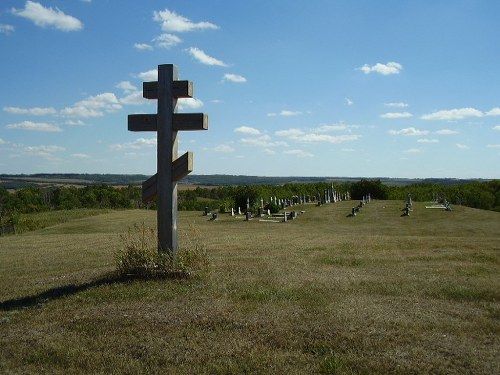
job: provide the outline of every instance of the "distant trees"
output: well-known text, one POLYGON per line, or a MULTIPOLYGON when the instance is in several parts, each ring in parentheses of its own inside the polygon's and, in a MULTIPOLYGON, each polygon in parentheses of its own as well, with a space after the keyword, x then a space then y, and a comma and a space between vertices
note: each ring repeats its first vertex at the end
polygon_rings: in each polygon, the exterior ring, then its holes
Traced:
MULTIPOLYGON (((451 185, 439 183, 423 183, 401 186, 386 185, 379 180, 363 179, 355 183, 336 183, 328 182, 306 183, 288 183, 281 185, 260 185, 226 186, 178 190, 178 209, 201 211, 207 206, 212 210, 217 209, 229 210, 232 208, 245 210, 248 198, 252 211, 261 205, 261 198, 266 206, 271 200, 271 196, 280 199, 290 199, 295 196, 324 197, 324 192, 332 188, 343 194, 349 190, 352 199, 360 200, 369 194, 374 199, 405 200, 410 193, 414 201, 429 201, 437 197, 453 204, 460 204, 475 208, 500 211, 500 179, 486 182, 473 182, 451 185)), ((57 209, 94 208, 126 209, 131 208, 157 208, 154 201, 145 206, 142 202, 140 187, 130 185, 122 188, 118 188, 106 185, 94 185, 82 187, 37 188, 31 187, 19 189, 12 193, 0 187, 0 211, 4 217, 15 212, 20 213, 29 213, 57 209)))

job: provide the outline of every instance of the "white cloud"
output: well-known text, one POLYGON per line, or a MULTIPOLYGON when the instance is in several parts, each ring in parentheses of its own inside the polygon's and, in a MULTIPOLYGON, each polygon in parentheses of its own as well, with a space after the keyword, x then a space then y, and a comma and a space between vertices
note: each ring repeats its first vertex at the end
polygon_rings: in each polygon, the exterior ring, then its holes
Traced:
POLYGON ((286 147, 288 146, 286 142, 279 141, 273 142, 270 136, 268 135, 264 135, 260 136, 251 138, 244 138, 240 139, 240 142, 244 144, 250 145, 263 148, 278 147, 286 147))
POLYGON ((157 47, 164 48, 168 49, 182 42, 182 40, 177 36, 172 34, 164 33, 166 34, 162 34, 157 37, 153 39, 153 41, 157 47))
POLYGON ((81 101, 74 104, 73 107, 68 107, 60 111, 60 115, 67 117, 96 117, 103 116, 105 112, 112 112, 123 108, 114 93, 103 93, 95 96, 91 96, 81 101))
POLYGON ((151 147, 156 146, 157 142, 157 138, 148 138, 150 139, 143 138, 139 138, 134 141, 120 144, 114 144, 110 146, 110 149, 114 151, 119 151, 129 149, 139 149, 147 147, 151 147))
POLYGON ((235 149, 234 148, 230 146, 225 144, 222 144, 217 146, 212 149, 214 152, 223 153, 231 153, 235 151, 235 149))
POLYGON ((300 111, 296 111, 284 110, 280 111, 282 112, 276 113, 268 113, 267 116, 272 117, 277 116, 281 116, 288 117, 301 115, 303 113, 300 111))
POLYGON ((130 81, 122 81, 116 85, 116 88, 118 88, 122 90, 126 93, 128 93, 133 92, 138 90, 136 86, 132 85, 130 81))
POLYGON ((492 128, 492 129, 498 131, 500 131, 500 125, 497 125, 492 128))
POLYGON ((271 149, 266 148, 266 149, 263 150, 264 153, 268 155, 276 155, 277 153, 277 152, 271 149))
POLYGON ((500 107, 496 107, 494 108, 493 108, 489 111, 484 114, 487 116, 500 116, 500 107))
POLYGON ((60 132, 63 130, 58 126, 53 124, 47 123, 38 123, 30 121, 24 121, 19 123, 9 124, 5 127, 8 129, 25 130, 29 131, 50 132, 60 132))
POLYGON ((193 22, 187 18, 167 9, 161 11, 153 11, 153 20, 160 23, 163 31, 170 32, 188 32, 196 30, 214 29, 218 29, 218 26, 209 22, 193 22))
POLYGON ((157 69, 153 69, 148 71, 139 73, 137 76, 139 78, 144 81, 157 81, 158 79, 158 73, 157 69))
POLYGON ((420 143, 439 143, 439 140, 437 139, 430 139, 425 138, 421 139, 418 139, 417 142, 420 143))
POLYGON ((384 103, 384 105, 388 107, 399 108, 403 108, 408 107, 408 104, 403 102, 391 102, 389 103, 384 103))
POLYGON ((313 154, 299 149, 296 149, 292 150, 287 150, 283 152, 283 154, 288 155, 297 156, 295 157, 301 158, 312 157, 315 155, 313 154))
POLYGON ((359 140, 362 137, 359 135, 340 135, 334 136, 326 134, 318 134, 314 132, 309 134, 299 129, 293 128, 292 129, 284 130, 275 132, 275 135, 284 137, 295 141, 299 143, 330 143, 335 144, 359 140))
POLYGON ((15 27, 11 25, 7 24, 0 24, 0 33, 7 35, 15 31, 15 27))
POLYGON ((236 128, 235 127, 234 132, 239 133, 250 135, 260 135, 261 133, 258 129, 250 127, 245 126, 241 126, 241 127, 236 128))
POLYGON ((412 114, 408 112, 388 112, 390 113, 386 113, 380 116, 382 118, 392 119, 407 118, 412 117, 412 114))
POLYGON ((374 73, 378 73, 384 75, 399 74, 403 68, 402 65, 396 62, 389 62, 386 64, 378 63, 372 66, 370 66, 366 64, 359 69, 364 72, 366 74, 374 73))
POLYGON ((139 50, 153 50, 153 46, 149 45, 151 44, 141 43, 135 43, 133 47, 139 50))
POLYGON ((191 47, 186 50, 186 51, 199 62, 206 65, 226 67, 229 66, 222 61, 208 55, 202 50, 195 47, 191 47))
POLYGON ((42 116, 54 114, 57 112, 54 108, 50 107, 43 108, 37 107, 30 108, 8 107, 4 107, 3 109, 4 111, 12 114, 21 115, 25 115, 42 116))
POLYGON ((487 148, 500 148, 500 144, 489 144, 488 143, 487 148))
POLYGON ((322 133, 324 133, 336 131, 351 131, 351 129, 357 127, 357 126, 348 125, 344 124, 334 124, 330 125, 321 125, 320 127, 313 129, 313 132, 322 133))
POLYGON ((5 144, 7 144, 7 142, 1 138, 0 139, 0 145, 5 144))
POLYGON ((456 146, 457 147, 460 149, 469 149, 470 147, 466 145, 457 143, 456 146))
POLYGON ((424 115, 421 118, 424 120, 460 120, 466 117, 482 117, 483 113, 478 110, 473 108, 467 107, 468 108, 463 108, 447 110, 443 110, 424 115))
POLYGON ((244 77, 240 75, 232 74, 225 74, 223 78, 223 81, 229 81, 237 83, 242 83, 247 82, 247 79, 244 77))
POLYGON ((81 126, 85 125, 83 121, 79 120, 67 120, 69 121, 65 121, 64 125, 71 126, 81 126))
POLYGON ((453 130, 449 129, 442 129, 437 131, 436 130, 435 134, 444 135, 449 135, 458 134, 458 131, 453 130))
POLYGON ((420 130, 413 127, 409 127, 411 128, 406 128, 399 130, 391 130, 390 129, 389 134, 394 135, 413 136, 417 136, 429 134, 429 131, 424 130, 420 130))
POLYGON ((83 29, 83 23, 74 17, 66 14, 57 8, 45 8, 39 3, 31 1, 26 1, 24 9, 19 10, 17 9, 12 9, 12 14, 28 19, 35 23, 35 25, 42 27, 50 26, 63 31, 74 31, 83 29))
POLYGON ((344 152, 355 152, 355 150, 351 148, 342 148, 341 151, 344 152))
POLYGON ((42 157, 51 157, 54 153, 59 152, 65 151, 65 148, 63 147, 52 145, 41 145, 39 146, 27 146, 22 149, 22 152, 27 155, 42 157))
POLYGON ((204 103, 200 100, 195 98, 179 98, 177 102, 177 108, 180 110, 193 109, 197 109, 203 107, 204 103))
POLYGON ((72 157, 80 159, 89 159, 90 157, 89 155, 82 153, 74 153, 76 154, 71 154, 72 157))
POLYGON ((354 103, 352 100, 346 97, 345 98, 346 104, 349 106, 353 105, 354 103))
POLYGON ((422 152, 422 150, 414 148, 412 149, 408 149, 403 152, 407 153, 418 153, 422 152))

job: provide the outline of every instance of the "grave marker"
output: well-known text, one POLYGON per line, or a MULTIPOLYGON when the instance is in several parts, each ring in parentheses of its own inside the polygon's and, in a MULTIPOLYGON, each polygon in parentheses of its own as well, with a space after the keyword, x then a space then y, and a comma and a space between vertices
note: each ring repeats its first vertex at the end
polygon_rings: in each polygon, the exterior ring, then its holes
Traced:
POLYGON ((193 83, 189 81, 178 81, 177 68, 171 64, 158 65, 158 82, 143 82, 143 97, 147 99, 157 99, 157 114, 134 114, 128 116, 128 131, 157 131, 157 173, 142 184, 142 199, 144 203, 158 197, 157 217, 158 231, 158 251, 169 251, 175 254, 177 250, 177 182, 193 170, 193 152, 188 152, 178 158, 178 141, 177 132, 187 130, 208 130, 208 116, 202 113, 184 114, 175 113, 178 98, 193 98, 193 83))

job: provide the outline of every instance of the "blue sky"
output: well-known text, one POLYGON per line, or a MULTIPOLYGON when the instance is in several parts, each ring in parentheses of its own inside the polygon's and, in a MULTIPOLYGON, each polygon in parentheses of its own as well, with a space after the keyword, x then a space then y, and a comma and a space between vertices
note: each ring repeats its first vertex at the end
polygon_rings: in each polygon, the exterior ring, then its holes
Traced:
POLYGON ((156 139, 154 133, 127 132, 127 114, 156 112, 156 101, 142 98, 142 81, 154 81, 158 64, 176 64, 181 79, 193 81, 195 96, 178 102, 178 112, 202 112, 209 115, 209 131, 179 132, 179 152, 194 151, 194 174, 225 174, 275 176, 319 176, 500 178, 500 2, 495 0, 400 0, 368 1, 346 0, 268 1, 200 0, 184 1, 62 0, 0 1, 0 173, 137 173, 150 175, 156 173, 156 139))

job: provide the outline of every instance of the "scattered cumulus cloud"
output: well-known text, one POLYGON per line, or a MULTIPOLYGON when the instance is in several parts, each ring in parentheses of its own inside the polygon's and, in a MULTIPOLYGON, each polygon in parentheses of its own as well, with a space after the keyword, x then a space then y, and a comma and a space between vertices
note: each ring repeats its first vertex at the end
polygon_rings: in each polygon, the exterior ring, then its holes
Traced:
POLYGON ((240 142, 244 144, 258 147, 263 148, 285 147, 289 147, 287 143, 282 141, 272 141, 272 139, 270 136, 266 134, 266 135, 257 136, 257 137, 248 138, 244 138, 240 139, 240 142))
POLYGON ((9 35, 13 32, 15 31, 15 27, 11 25, 7 24, 0 24, 0 33, 7 35, 9 35))
POLYGON ((118 88, 122 90, 126 93, 137 91, 138 89, 136 86, 132 85, 130 81, 122 81, 116 85, 116 88, 118 88))
POLYGON ((496 107, 494 108, 484 114, 487 116, 500 116, 500 107, 496 107))
POLYGON ((242 126, 237 128, 236 129, 235 127, 234 132, 239 133, 250 135, 260 135, 261 133, 258 129, 246 126, 242 126))
POLYGON ((413 136, 418 136, 425 135, 429 134, 429 131, 425 130, 420 130, 413 127, 409 127, 411 128, 406 128, 399 130, 391 130, 390 129, 389 134, 394 135, 413 136))
POLYGON ((224 63, 224 62, 206 54, 204 51, 198 48, 194 47, 189 47, 186 51, 194 58, 199 62, 206 65, 215 66, 227 67, 228 65, 224 63))
POLYGON ((83 23, 75 17, 66 14, 57 8, 46 8, 39 3, 31 1, 26 1, 24 9, 12 9, 12 14, 25 18, 33 22, 34 24, 43 28, 49 26, 64 31, 77 31, 83 29, 83 23))
POLYGON ((157 69, 153 69, 148 71, 139 73, 137 76, 137 78, 139 78, 144 81, 157 81, 158 79, 158 71, 157 69))
POLYGON ((370 66, 367 64, 363 65, 360 69, 362 72, 366 74, 377 73, 384 75, 386 75, 399 74, 403 68, 404 67, 400 64, 396 62, 389 62, 386 64, 378 63, 372 66, 370 66))
POLYGON ((67 117, 98 117, 102 116, 107 112, 113 112, 121 109, 122 107, 116 95, 112 93, 103 93, 95 96, 91 96, 83 100, 76 103, 71 107, 68 107, 60 111, 60 115, 67 117))
POLYGON ((212 23, 204 21, 200 22, 194 22, 185 17, 167 9, 161 11, 153 11, 153 20, 160 23, 163 31, 168 32, 187 32, 199 30, 216 29, 220 28, 218 26, 212 23))
POLYGON ((466 145, 458 143, 456 145, 457 148, 465 150, 465 149, 469 149, 470 147, 466 145))
POLYGON ((407 153, 421 153, 422 151, 421 149, 413 148, 412 149, 408 149, 403 152, 407 153))
POLYGON ((54 153, 65 151, 65 148, 60 146, 50 145, 41 145, 39 146, 29 146, 23 147, 22 152, 27 155, 41 157, 48 158, 52 157, 54 153))
POLYGON ((418 139, 417 142, 420 143, 439 143, 439 140, 438 139, 434 139, 422 138, 423 139, 418 139))
POLYGON ((5 125, 7 129, 24 130, 28 131, 49 132, 60 132, 63 130, 58 126, 53 124, 47 123, 36 122, 28 121, 23 121, 23 122, 5 125))
POLYGON ((37 107, 30 108, 8 107, 4 107, 3 110, 8 113, 13 114, 19 115, 23 115, 42 116, 56 114, 57 112, 54 108, 50 107, 43 108, 37 107))
POLYGON ((72 157, 80 159, 90 159, 90 156, 86 154, 82 153, 75 153, 70 155, 72 156, 72 157))
POLYGON ((393 119, 408 118, 413 116, 411 113, 407 112, 388 112, 390 113, 386 113, 380 116, 382 118, 393 119))
POLYGON ((492 128, 492 129, 498 131, 500 131, 500 125, 497 125, 492 128))
POLYGON ((223 78, 223 81, 228 81, 238 83, 243 83, 247 82, 247 79, 244 77, 240 75, 232 74, 225 74, 223 78))

